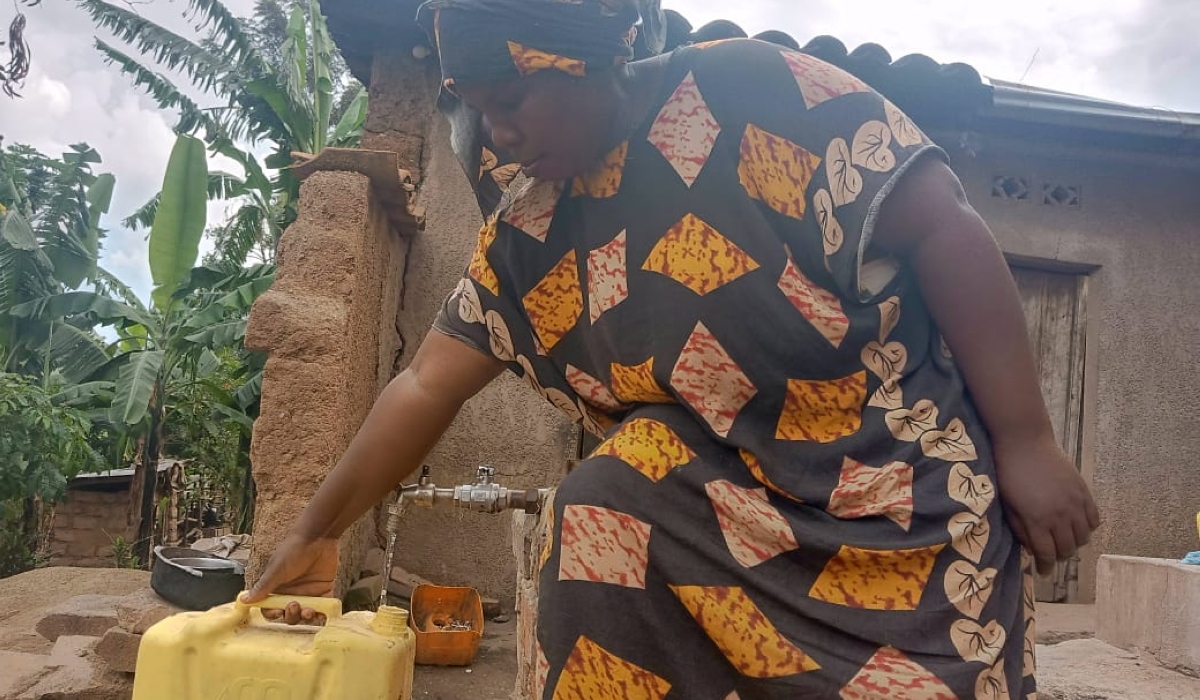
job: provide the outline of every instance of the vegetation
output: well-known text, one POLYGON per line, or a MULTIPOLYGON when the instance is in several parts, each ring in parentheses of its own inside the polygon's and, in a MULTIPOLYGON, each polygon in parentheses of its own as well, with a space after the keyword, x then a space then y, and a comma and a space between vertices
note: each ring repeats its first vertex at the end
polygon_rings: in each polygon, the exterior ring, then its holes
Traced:
POLYGON ((250 268, 195 268, 206 220, 207 169, 204 145, 194 137, 180 136, 169 160, 160 203, 149 238, 149 264, 156 287, 147 306, 134 297, 118 302, 98 292, 72 292, 50 295, 12 307, 8 312, 15 317, 55 322, 103 310, 101 322, 119 334, 111 358, 100 371, 86 378, 90 383, 73 398, 107 403, 107 423, 134 436, 140 445, 138 533, 134 545, 140 559, 147 562, 155 519, 154 487, 171 397, 190 386, 208 387, 217 405, 226 406, 229 419, 250 422, 246 416, 236 412, 237 404, 209 380, 221 364, 214 352, 241 342, 250 305, 273 282, 273 268, 262 265, 250 268))
MULTIPOLYGON (((190 40, 144 19, 128 8, 102 0, 80 0, 95 22, 141 53, 140 59, 97 38, 94 45, 108 63, 115 65, 164 110, 178 114, 175 131, 202 138, 210 152, 231 159, 243 169, 241 177, 216 170, 210 174, 209 197, 238 203, 232 218, 212 229, 218 260, 242 265, 249 258, 271 263, 281 231, 296 218, 300 182, 286 169, 269 178, 270 169, 287 168, 295 151, 316 154, 328 146, 355 146, 360 139, 367 108, 367 92, 350 77, 335 49, 316 0, 283 4, 275 0, 258 0, 253 21, 237 21, 218 0, 187 0, 198 35, 190 40), (179 72, 192 88, 221 101, 224 106, 210 110, 201 109, 164 71, 179 72), (261 162, 255 154, 255 146, 268 146, 272 152, 261 162)), ((159 205, 157 196, 124 221, 129 227, 149 226, 159 205)))
MULTIPOLYGON (((177 138, 158 195, 122 220, 126 227, 148 229, 153 292, 145 299, 99 265, 116 177, 100 171, 101 155, 82 142, 55 159, 21 144, 0 147, 0 519, 5 525, 0 542, 0 577, 35 564, 42 505, 51 506, 64 495, 67 481, 79 473, 135 465, 135 533, 111 533, 115 566, 146 564, 161 514, 154 491, 160 457, 188 460, 184 510, 201 525, 225 524, 242 533, 250 528, 255 494, 247 456, 261 388, 262 358, 245 350, 243 341, 250 304, 273 283, 275 249, 281 232, 296 216, 299 182, 286 168, 295 152, 315 154, 329 146, 357 146, 366 114, 367 92, 351 79, 331 41, 317 0, 258 0, 253 18, 238 19, 217 0, 186 0, 195 36, 179 35, 136 14, 136 5, 74 0, 100 27, 113 31, 119 42, 95 41, 97 51, 165 110, 175 114, 177 138), (205 204, 214 199, 234 203, 228 220, 208 223, 205 204), (209 167, 211 159, 232 161, 239 173, 209 167), (214 251, 200 261, 201 240, 208 235, 214 251), (197 93, 217 106, 201 106, 197 93)), ((4 65, 0 83, 15 90, 28 66, 4 65)), ((9 48, 29 58, 25 44, 9 48)))
POLYGON ((98 469, 103 462, 89 444, 90 421, 79 412, 56 405, 48 391, 28 378, 3 372, 0 376, 0 521, 6 525, 0 544, 0 577, 31 567, 37 546, 40 506, 42 502, 54 502, 65 493, 67 480, 79 472, 98 469))

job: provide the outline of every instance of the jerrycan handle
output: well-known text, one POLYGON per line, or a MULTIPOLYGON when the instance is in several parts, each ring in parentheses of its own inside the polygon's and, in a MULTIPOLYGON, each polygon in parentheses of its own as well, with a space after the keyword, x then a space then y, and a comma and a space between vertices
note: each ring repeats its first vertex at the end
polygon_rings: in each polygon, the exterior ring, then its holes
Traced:
POLYGON ((327 621, 342 617, 342 602, 335 598, 285 595, 271 595, 260 601, 252 603, 244 603, 240 594, 236 600, 235 607, 241 614, 243 620, 248 619, 249 611, 254 608, 278 609, 282 610, 287 607, 289 603, 296 602, 303 608, 310 608, 317 612, 325 615, 327 621))

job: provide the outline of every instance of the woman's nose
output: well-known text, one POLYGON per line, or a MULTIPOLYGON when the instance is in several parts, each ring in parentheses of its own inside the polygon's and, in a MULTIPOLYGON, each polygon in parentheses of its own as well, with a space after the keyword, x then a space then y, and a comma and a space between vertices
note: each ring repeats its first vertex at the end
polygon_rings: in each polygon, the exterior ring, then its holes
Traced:
POLYGON ((489 123, 493 144, 498 148, 513 154, 523 142, 523 136, 519 130, 510 124, 502 122, 499 123, 492 121, 489 123))

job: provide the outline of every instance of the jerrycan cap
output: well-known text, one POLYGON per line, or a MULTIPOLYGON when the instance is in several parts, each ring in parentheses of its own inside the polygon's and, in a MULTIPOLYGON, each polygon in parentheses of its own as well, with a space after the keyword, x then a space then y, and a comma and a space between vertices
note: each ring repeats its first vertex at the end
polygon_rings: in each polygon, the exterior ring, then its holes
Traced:
POLYGON ((370 625, 372 631, 383 636, 394 637, 399 637, 404 635, 406 631, 409 617, 408 611, 395 606, 385 605, 379 607, 370 625))

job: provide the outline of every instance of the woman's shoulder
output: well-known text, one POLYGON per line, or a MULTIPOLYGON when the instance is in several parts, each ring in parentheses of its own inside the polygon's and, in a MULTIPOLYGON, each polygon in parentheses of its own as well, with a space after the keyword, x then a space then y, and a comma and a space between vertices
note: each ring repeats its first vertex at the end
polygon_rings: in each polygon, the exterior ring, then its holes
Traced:
POLYGON ((853 93, 875 94, 873 90, 861 80, 834 66, 802 52, 755 39, 732 39, 687 46, 679 49, 672 61, 676 82, 693 81, 717 120, 754 121, 757 114, 797 115, 838 96, 853 93))
POLYGON ((680 49, 690 54, 696 65, 706 69, 720 65, 728 66, 732 64, 736 67, 751 69, 756 66, 762 66, 778 60, 782 55, 798 53, 786 47, 756 39, 746 38, 733 38, 686 45, 680 49))

